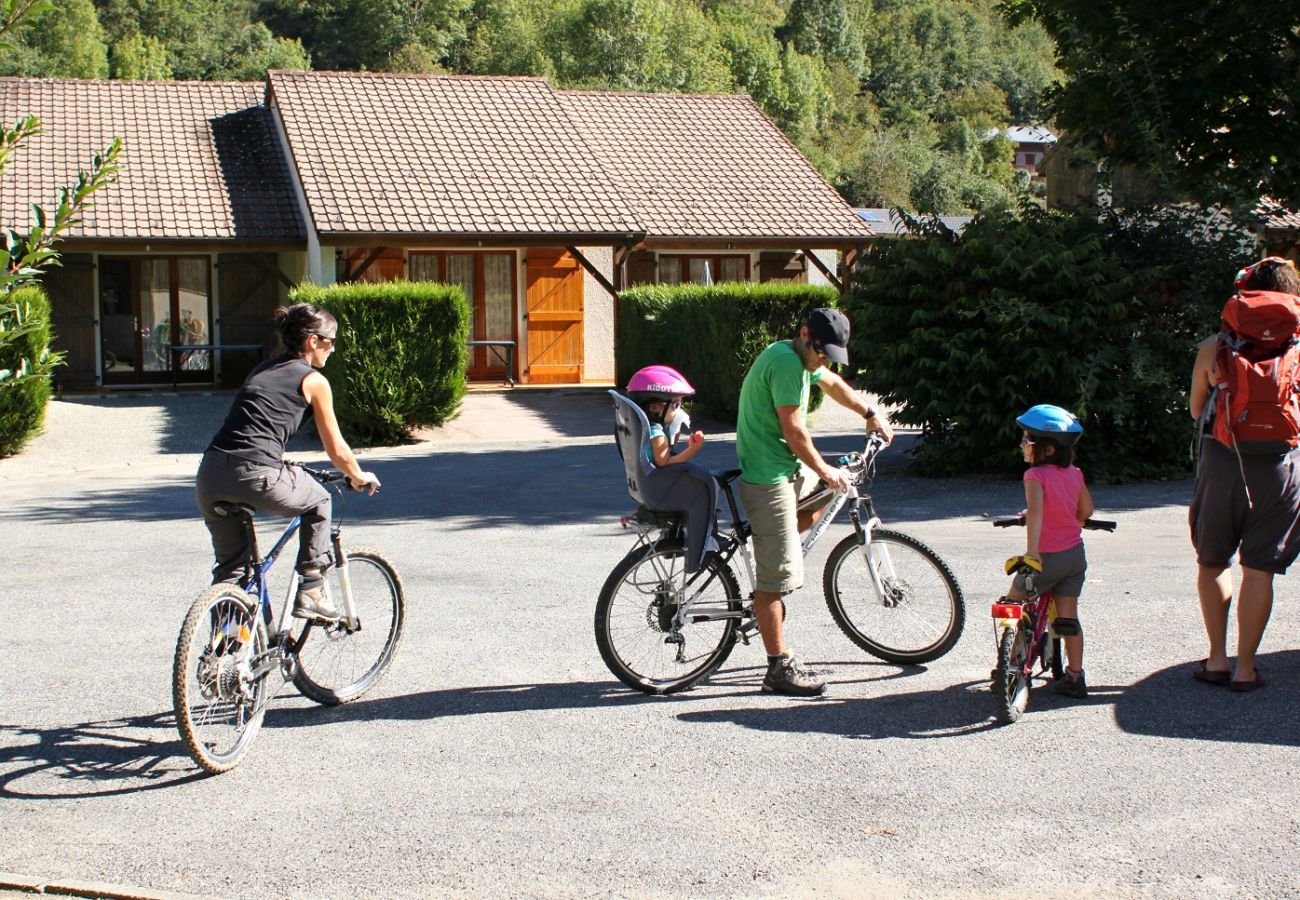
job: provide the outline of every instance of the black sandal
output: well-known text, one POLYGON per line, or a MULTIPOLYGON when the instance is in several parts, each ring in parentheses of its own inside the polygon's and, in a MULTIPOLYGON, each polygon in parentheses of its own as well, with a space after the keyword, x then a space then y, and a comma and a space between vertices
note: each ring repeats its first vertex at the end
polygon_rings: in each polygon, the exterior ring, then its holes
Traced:
POLYGON ((1231 672, 1227 670, 1220 671, 1208 670, 1207 665, 1208 660, 1202 660, 1197 668, 1193 670, 1192 677, 1197 681, 1208 684, 1215 685, 1219 685, 1228 684, 1231 679, 1231 672))

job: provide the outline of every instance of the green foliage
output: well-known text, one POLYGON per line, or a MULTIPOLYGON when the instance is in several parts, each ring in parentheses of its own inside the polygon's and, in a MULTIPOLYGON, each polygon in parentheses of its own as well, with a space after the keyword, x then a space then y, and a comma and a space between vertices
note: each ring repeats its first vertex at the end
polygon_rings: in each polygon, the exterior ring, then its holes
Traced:
POLYGON ((1148 168, 1173 191, 1184 191, 1204 201, 1241 198, 1251 205, 1264 193, 1292 206, 1300 204, 1300 158, 1292 149, 1300 143, 1300 76, 1300 42, 1295 3, 1278 3, 1274 0, 1191 0, 1177 5, 1175 16, 1167 5, 1109 0, 1016 0, 1008 6, 1039 19, 1058 44, 1058 64, 1069 79, 1054 91, 1050 101, 1061 127, 1112 165, 1130 163, 1148 168))
POLYGON ((34 8, 21 26, 14 28, 15 43, 0 60, 0 74, 12 76, 66 78, 106 78, 109 72, 105 35, 91 0, 67 0, 54 7, 34 8))
POLYGON ((811 308, 837 305, 838 294, 830 287, 795 284, 720 283, 714 285, 642 286, 620 293, 617 305, 616 379, 624 386, 635 371, 649 364, 669 364, 683 373, 698 390, 691 404, 707 416, 726 421, 735 421, 742 380, 756 356, 773 341, 793 337, 802 313, 811 308))
POLYGON ((312 302, 328 310, 339 322, 339 344, 324 370, 334 389, 337 413, 343 433, 360 446, 396 444, 410 439, 412 429, 444 423, 457 413, 465 391, 469 310, 461 287, 425 282, 397 282, 385 283, 352 283, 323 287, 305 284, 290 291, 290 302, 312 302))
POLYGON ((110 64, 113 78, 128 80, 168 80, 172 78, 172 71, 168 62, 166 47, 155 37, 132 33, 116 43, 112 49, 110 64))
POLYGON ((1114 482, 1186 473, 1190 435, 1186 391, 1196 343, 1214 330, 1237 268, 1249 257, 1249 243, 1222 218, 1188 210, 1103 217, 1049 213, 1027 204, 1017 210, 977 217, 960 239, 938 225, 917 224, 922 240, 876 242, 844 307, 854 322, 863 323, 854 341, 853 359, 865 361, 863 382, 889 403, 904 405, 896 420, 924 429, 916 463, 922 474, 1010 473, 1021 470, 1014 416, 1036 403, 1055 403, 1080 414, 1087 432, 1079 447, 1080 463, 1093 481, 1114 482))
POLYGON ((24 286, 0 298, 0 457, 14 454, 41 429, 51 389, 51 376, 55 367, 62 363, 62 353, 51 353, 52 332, 50 304, 44 292, 36 286, 24 286))

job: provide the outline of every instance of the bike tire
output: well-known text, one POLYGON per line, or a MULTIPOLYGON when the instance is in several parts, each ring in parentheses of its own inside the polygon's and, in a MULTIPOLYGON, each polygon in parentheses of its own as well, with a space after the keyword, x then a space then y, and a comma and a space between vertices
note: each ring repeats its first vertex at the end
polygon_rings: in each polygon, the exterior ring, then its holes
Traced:
POLYGON ((956 578, 945 562, 927 545, 905 534, 879 528, 872 531, 871 553, 886 554, 894 576, 880 575, 890 596, 887 602, 878 598, 855 533, 847 536, 830 551, 823 575, 823 588, 828 607, 839 628, 856 646, 887 662, 910 665, 927 663, 945 655, 957 643, 964 627, 965 610, 964 597, 956 578))
POLYGON ((1023 673, 1024 663, 1032 633, 1023 625, 1015 629, 1003 628, 999 641, 998 659, 993 685, 997 720, 1005 725, 1016 722, 1027 708, 1031 687, 1032 677, 1023 673))
MULTIPOLYGON (((293 670, 292 681, 301 694, 320 705, 333 706, 354 701, 375 687, 390 668, 399 647, 405 624, 405 597, 402 583, 393 566, 376 551, 360 548, 346 551, 349 581, 360 629, 351 632, 342 624, 306 623, 298 634, 302 641, 293 670)), ((326 572, 330 593, 340 607, 344 599, 337 567, 326 572)))
POLYGON ((239 671, 267 651, 267 638, 256 600, 235 585, 221 584, 208 589, 193 602, 183 622, 174 655, 172 692, 174 713, 181 740, 192 759, 205 771, 216 774, 232 770, 246 755, 261 726, 265 713, 268 689, 265 675, 249 687, 239 671))
MULTIPOLYGON (((704 651, 680 661, 677 648, 664 640, 675 609, 670 598, 676 592, 690 589, 684 568, 685 554, 680 541, 665 539, 651 545, 635 547, 612 570, 601 590, 595 610, 595 634, 599 651, 611 673, 627 686, 651 695, 671 694, 691 687, 714 673, 728 657, 735 644, 739 617, 689 624, 681 629, 684 651, 698 641, 704 651)), ((697 585, 714 576, 700 602, 711 608, 731 613, 741 612, 740 588, 730 567, 715 554, 707 554, 699 570, 690 577, 689 584, 697 585)))

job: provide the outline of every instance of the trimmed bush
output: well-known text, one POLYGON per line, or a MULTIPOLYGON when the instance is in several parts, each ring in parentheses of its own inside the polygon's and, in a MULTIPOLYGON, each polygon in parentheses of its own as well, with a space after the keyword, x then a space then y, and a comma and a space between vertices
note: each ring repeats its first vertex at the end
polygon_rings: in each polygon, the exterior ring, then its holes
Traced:
POLYGON ((1221 305, 1231 293, 1233 275, 1251 252, 1240 231, 1205 214, 1173 211, 1130 215, 1051 213, 1028 208, 976 218, 959 238, 939 225, 915 224, 921 239, 875 242, 845 306, 854 322, 867 324, 855 333, 853 359, 865 365, 867 382, 889 403, 905 405, 895 420, 924 429, 916 460, 920 474, 947 476, 978 473, 1009 474, 1023 471, 1014 418, 1034 403, 1055 403, 1079 414, 1087 431, 1078 448, 1080 464, 1092 481, 1113 482, 1182 475, 1189 471, 1190 422, 1186 395, 1197 342, 1217 330, 1221 305))
POLYGON ((326 308, 339 322, 339 344, 323 371, 333 387, 337 414, 344 436, 361 447, 409 442, 413 429, 443 424, 457 413, 465 392, 469 310, 461 287, 427 282, 400 281, 385 283, 353 283, 322 287, 303 284, 289 293, 290 302, 310 302, 326 308))
POLYGON ((51 378, 54 368, 62 363, 63 354, 49 350, 53 339, 50 303, 43 290, 34 286, 23 286, 0 298, 0 457, 14 454, 41 430, 51 390, 51 378))
MULTIPOLYGON (((745 375, 756 356, 773 341, 793 337, 802 313, 811 308, 838 305, 838 293, 830 287, 799 284, 734 282, 711 285, 641 286, 620 293, 617 306, 616 376, 620 387, 625 385, 633 373, 644 366, 658 363, 670 365, 682 372, 698 391, 691 405, 706 416, 729 422, 736 421, 740 389, 745 375)), ((813 390, 811 402, 815 405, 822 393, 813 390)))

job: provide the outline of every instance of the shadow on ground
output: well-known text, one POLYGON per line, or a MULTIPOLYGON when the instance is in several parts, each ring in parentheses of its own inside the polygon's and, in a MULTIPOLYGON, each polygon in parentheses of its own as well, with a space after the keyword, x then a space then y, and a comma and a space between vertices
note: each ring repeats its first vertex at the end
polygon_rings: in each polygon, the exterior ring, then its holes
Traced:
MULTIPOLYGON (((374 455, 365 464, 377 474, 386 487, 372 499, 353 494, 335 499, 335 510, 354 522, 387 523, 465 519, 458 527, 477 528, 502 523, 533 525, 582 523, 616 518, 630 510, 621 461, 611 442, 518 449, 432 449, 425 455, 374 455)), ((891 449, 884 458, 872 489, 881 517, 890 524, 966 517, 978 522, 983 516, 1012 514, 1024 506, 1019 483, 986 479, 921 479, 904 474, 903 448, 891 449)), ((113 485, 108 475, 100 487, 92 475, 77 480, 75 488, 50 499, 12 502, 0 510, 0 518, 59 524, 87 521, 170 521, 197 517, 191 475, 126 490, 113 485)), ((1094 496, 1101 515, 1186 503, 1190 482, 1165 482, 1095 489, 1094 496)), ((736 466, 735 445, 730 439, 707 442, 703 462, 718 469, 736 466)), ((818 439, 827 453, 846 453, 862 447, 856 435, 837 435, 818 439)))

